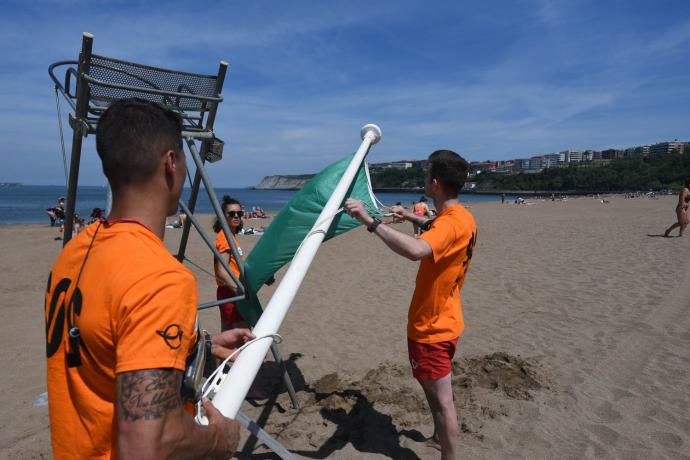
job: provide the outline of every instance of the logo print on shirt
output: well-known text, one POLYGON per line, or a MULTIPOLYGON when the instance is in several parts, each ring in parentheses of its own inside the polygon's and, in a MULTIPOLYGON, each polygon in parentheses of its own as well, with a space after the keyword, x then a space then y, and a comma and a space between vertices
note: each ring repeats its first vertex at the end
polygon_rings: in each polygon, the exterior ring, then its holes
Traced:
POLYGON ((472 259, 473 251, 474 247, 476 243, 476 236, 477 236, 475 232, 473 232, 467 246, 466 251, 466 258, 463 262, 464 272, 465 275, 469 267, 470 260, 472 259))
POLYGON ((50 303, 48 304, 48 295, 50 295, 50 283, 52 280, 52 271, 48 281, 45 313, 46 311, 46 321, 45 325, 46 335, 46 354, 48 358, 52 357, 58 350, 63 340, 63 334, 65 329, 70 330, 75 324, 76 317, 81 314, 83 296, 79 287, 75 287, 70 299, 67 299, 67 293, 71 284, 71 280, 67 278, 61 279, 56 285, 50 298, 50 303))
POLYGON ((182 343, 182 339, 183 333, 181 327, 177 324, 170 324, 163 330, 157 330, 156 333, 162 337, 169 348, 173 350, 180 348, 182 343))

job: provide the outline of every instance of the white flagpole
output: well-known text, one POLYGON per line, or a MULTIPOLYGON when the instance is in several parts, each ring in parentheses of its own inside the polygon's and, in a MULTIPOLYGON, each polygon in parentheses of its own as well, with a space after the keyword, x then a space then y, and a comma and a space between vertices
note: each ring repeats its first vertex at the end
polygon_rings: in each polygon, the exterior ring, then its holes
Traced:
MULTIPOLYGON (((379 126, 368 124, 361 129, 362 143, 322 211, 314 226, 305 239, 280 284, 273 295, 252 332, 257 337, 270 336, 277 333, 305 276, 307 271, 315 256, 355 176, 371 145, 376 144, 380 139, 382 134, 379 126)), ((241 352, 211 401, 217 409, 227 418, 235 418, 266 355, 272 342, 272 338, 257 341, 241 352)))

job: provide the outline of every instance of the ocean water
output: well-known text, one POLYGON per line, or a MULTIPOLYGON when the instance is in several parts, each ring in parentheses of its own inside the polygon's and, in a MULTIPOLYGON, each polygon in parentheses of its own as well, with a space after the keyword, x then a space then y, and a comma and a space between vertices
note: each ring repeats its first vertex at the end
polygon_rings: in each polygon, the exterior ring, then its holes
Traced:
MULTIPOLYGON (((67 195, 66 188, 62 186, 41 186, 24 185, 15 187, 0 187, 0 224, 46 223, 50 224, 45 209, 56 206, 58 197, 67 195)), ((254 206, 262 207, 265 211, 278 212, 291 199, 296 191, 274 190, 258 190, 243 188, 217 188, 215 191, 219 199, 224 195, 229 195, 237 199, 248 209, 254 206)), ((77 213, 82 216, 89 216, 94 207, 106 208, 106 187, 88 186, 83 186, 78 188, 77 199, 77 213)), ((377 198, 385 205, 392 205, 399 202, 405 205, 409 205, 420 198, 420 193, 401 192, 397 193, 381 192, 376 194, 377 198)), ((212 208, 209 200, 203 188, 200 192, 195 213, 212 213, 212 208)), ((483 202, 500 200, 499 196, 473 195, 461 195, 461 201, 468 202, 483 202)), ((183 192, 185 199, 190 194, 188 189, 183 192)))

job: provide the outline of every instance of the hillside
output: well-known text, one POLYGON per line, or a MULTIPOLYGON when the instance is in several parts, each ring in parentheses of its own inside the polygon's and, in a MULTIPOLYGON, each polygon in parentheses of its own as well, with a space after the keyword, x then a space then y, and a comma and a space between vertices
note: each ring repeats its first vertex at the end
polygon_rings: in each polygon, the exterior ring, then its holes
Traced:
POLYGON ((690 177, 690 155, 672 153, 648 158, 638 157, 615 160, 605 166, 595 166, 588 163, 582 163, 560 168, 549 168, 537 173, 502 174, 492 173, 481 173, 474 179, 477 183, 476 190, 486 192, 506 190, 523 191, 537 190, 544 191, 587 192, 653 190, 681 186, 685 179, 690 177))
MULTIPOLYGON (((585 192, 624 191, 643 190, 668 188, 681 186, 685 179, 690 177, 690 154, 671 153, 648 158, 638 157, 614 160, 606 165, 595 165, 590 162, 575 163, 565 167, 548 168, 536 173, 495 173, 485 172, 477 175, 470 180, 476 183, 476 192, 524 191, 585 192)), ((416 164, 412 167, 404 169, 389 168, 371 170, 372 188, 377 189, 417 189, 424 186, 424 172, 421 165, 416 164)), ((314 175, 284 176, 265 176, 255 189, 275 189, 292 190, 299 189, 314 175)))
POLYGON ((253 188, 257 189, 293 190, 301 189, 308 180, 315 176, 313 175, 280 175, 266 176, 261 180, 262 181, 253 188))

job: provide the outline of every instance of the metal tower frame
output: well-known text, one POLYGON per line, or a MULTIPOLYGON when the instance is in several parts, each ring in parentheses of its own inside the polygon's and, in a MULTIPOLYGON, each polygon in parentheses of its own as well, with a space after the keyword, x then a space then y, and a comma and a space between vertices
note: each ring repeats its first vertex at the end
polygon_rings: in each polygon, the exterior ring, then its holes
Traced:
POLYGON ((143 65, 98 55, 92 53, 93 35, 84 32, 78 61, 60 61, 49 65, 49 74, 55 86, 74 111, 69 114, 69 124, 73 131, 69 173, 63 246, 72 238, 83 138, 95 133, 99 118, 112 101, 124 98, 137 97, 155 102, 179 114, 183 121, 183 138, 196 167, 188 202, 179 201, 180 207, 189 217, 184 223, 179 249, 176 256, 180 263, 184 261, 191 226, 193 225, 221 265, 238 287, 236 296, 199 305, 200 310, 245 298, 245 289, 240 280, 244 272, 244 266, 204 165, 221 159, 224 143, 213 131, 218 106, 223 99, 221 93, 228 65, 224 60, 220 62, 217 75, 206 75, 183 72, 143 65), (230 245, 232 254, 240 270, 240 277, 236 276, 230 269, 226 260, 218 253, 212 240, 193 215, 202 181, 215 214, 230 245), (63 81, 56 78, 56 69, 66 67, 63 81), (202 144, 197 148, 195 141, 202 144))
MULTIPOLYGON (((241 279, 244 275, 244 265, 204 164, 219 161, 222 157, 224 142, 215 135, 214 126, 218 105, 224 100, 221 95, 228 64, 220 61, 217 75, 195 74, 144 65, 93 54, 93 35, 85 32, 82 38, 82 47, 78 60, 59 61, 50 65, 48 70, 56 91, 64 97, 73 110, 69 115, 69 124, 73 131, 63 238, 63 247, 72 237, 83 138, 95 133, 99 118, 112 102, 125 98, 136 97, 155 102, 179 114, 183 122, 182 136, 196 167, 187 204, 180 198, 179 207, 187 214, 176 259, 184 263, 191 225, 195 228, 222 267, 237 285, 237 296, 199 304, 198 310, 244 299, 246 291, 241 279), (194 212, 202 183, 231 249, 231 253, 240 271, 239 277, 233 273, 224 257, 216 250, 214 242, 196 219, 194 212), (61 81, 56 75, 56 70, 66 68, 61 81)), ((291 454, 247 417, 240 413, 238 419, 247 429, 267 443, 281 458, 292 458, 291 454)), ((294 407, 299 407, 294 389, 277 346, 273 343, 271 350, 277 362, 283 366, 283 378, 294 407)))

